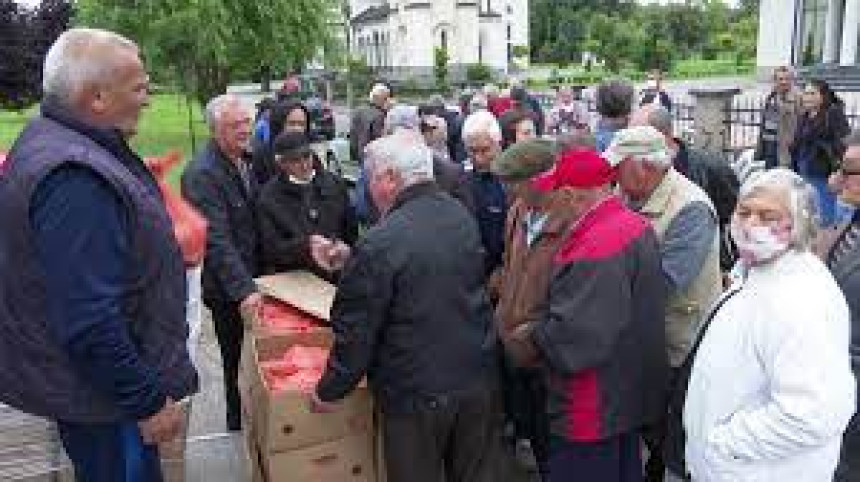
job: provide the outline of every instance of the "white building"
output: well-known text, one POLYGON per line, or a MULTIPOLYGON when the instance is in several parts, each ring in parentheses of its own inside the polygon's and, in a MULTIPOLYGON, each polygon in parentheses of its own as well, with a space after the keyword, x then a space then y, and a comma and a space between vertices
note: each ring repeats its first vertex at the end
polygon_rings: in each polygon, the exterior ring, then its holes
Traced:
POLYGON ((761 0, 757 62, 760 72, 769 71, 777 66, 785 65, 806 66, 820 64, 829 64, 847 67, 857 65, 860 48, 860 35, 857 30, 860 23, 860 0, 761 0))
POLYGON ((516 46, 528 46, 528 0, 350 0, 351 17, 350 21, 352 37, 350 43, 353 54, 362 56, 369 66, 390 72, 391 76, 397 78, 433 76, 434 52, 437 47, 444 47, 448 54, 452 78, 460 78, 465 66, 472 64, 484 64, 500 72, 507 73, 513 61, 516 46))

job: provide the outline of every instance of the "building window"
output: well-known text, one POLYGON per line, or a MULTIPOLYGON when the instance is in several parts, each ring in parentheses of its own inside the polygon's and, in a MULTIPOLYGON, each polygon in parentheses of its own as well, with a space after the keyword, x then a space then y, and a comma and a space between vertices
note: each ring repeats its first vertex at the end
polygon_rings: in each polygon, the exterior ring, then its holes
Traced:
POLYGON ((511 5, 509 3, 506 8, 506 10, 508 15, 512 15, 513 14, 513 10, 511 5))
POLYGON ((826 26, 827 8, 828 0, 804 0, 803 4, 801 36, 799 40, 800 46, 800 64, 805 65, 809 65, 819 63, 823 60, 823 50, 826 32, 826 26))
POLYGON ((446 30, 442 30, 440 34, 440 46, 443 50, 447 51, 448 47, 448 41, 447 32, 446 30))

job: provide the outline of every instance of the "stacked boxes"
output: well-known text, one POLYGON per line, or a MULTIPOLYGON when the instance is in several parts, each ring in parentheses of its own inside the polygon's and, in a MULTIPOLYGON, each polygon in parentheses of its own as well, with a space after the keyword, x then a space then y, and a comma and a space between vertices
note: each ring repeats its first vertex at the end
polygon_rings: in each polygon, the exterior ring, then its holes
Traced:
POLYGON ((293 347, 330 350, 334 336, 325 325, 334 292, 334 287, 306 273, 293 273, 257 280, 261 290, 270 297, 268 303, 278 300, 297 308, 317 323, 317 327, 292 330, 274 330, 262 320, 254 320, 243 349, 240 389, 242 394, 245 440, 250 461, 251 479, 255 482, 349 482, 377 482, 375 435, 372 398, 366 386, 362 385, 338 405, 334 413, 320 414, 311 412, 308 391, 297 386, 273 387, 265 371, 271 362, 279 359, 293 347))

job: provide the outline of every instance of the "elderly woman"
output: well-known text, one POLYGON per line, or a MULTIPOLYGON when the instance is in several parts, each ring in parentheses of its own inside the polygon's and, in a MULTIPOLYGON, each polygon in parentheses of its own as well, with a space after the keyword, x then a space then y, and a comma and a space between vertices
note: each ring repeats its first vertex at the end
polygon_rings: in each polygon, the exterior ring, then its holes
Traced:
POLYGON ((855 409, 855 384, 849 361, 849 313, 844 296, 825 266, 809 251, 814 234, 815 193, 799 176, 785 169, 773 169, 751 179, 742 188, 730 229, 742 256, 735 283, 704 322, 695 347, 686 365, 689 380, 683 418, 686 435, 686 460, 689 471, 695 481, 772 481, 817 482, 831 480, 839 457, 842 433, 855 409))
POLYGON ((492 161, 501 153, 502 131, 496 118, 488 111, 479 111, 466 118, 462 133, 468 157, 467 169, 472 168, 467 174, 474 207, 474 213, 478 223, 486 256, 486 271, 487 275, 502 264, 504 249, 504 240, 505 226, 508 207, 505 190, 501 181, 491 170, 492 161))

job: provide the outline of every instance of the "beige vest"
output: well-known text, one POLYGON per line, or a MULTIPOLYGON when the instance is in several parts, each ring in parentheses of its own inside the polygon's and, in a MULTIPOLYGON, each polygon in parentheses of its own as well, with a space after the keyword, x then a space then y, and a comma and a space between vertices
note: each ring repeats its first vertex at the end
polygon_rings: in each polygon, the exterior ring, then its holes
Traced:
MULTIPOLYGON (((711 249, 699 274, 687 289, 683 291, 671 293, 667 310, 667 336, 669 359, 672 366, 677 367, 682 364, 690 350, 700 322, 722 291, 722 276, 719 263, 719 231, 714 236, 711 249)), ((670 224, 681 210, 692 202, 702 202, 708 205, 716 219, 716 211, 707 194, 700 188, 674 169, 670 169, 647 203, 640 209, 640 213, 649 219, 661 242, 670 224)))

